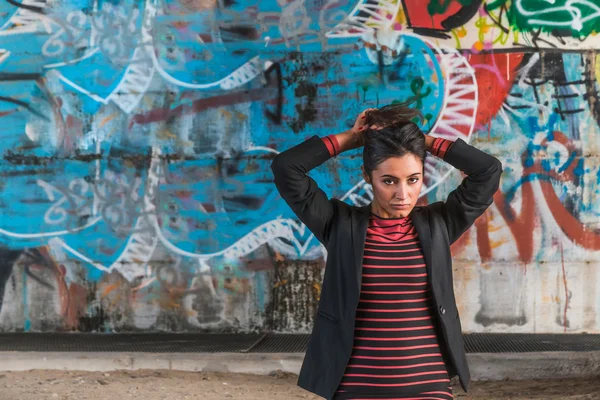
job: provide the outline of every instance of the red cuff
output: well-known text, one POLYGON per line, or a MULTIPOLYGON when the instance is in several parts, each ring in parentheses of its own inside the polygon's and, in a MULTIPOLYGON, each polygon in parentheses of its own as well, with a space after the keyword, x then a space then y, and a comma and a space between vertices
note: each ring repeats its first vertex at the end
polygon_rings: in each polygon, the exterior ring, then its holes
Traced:
POLYGON ((332 134, 322 138, 320 139, 323 141, 327 148, 331 156, 334 157, 338 155, 339 153, 340 148, 339 143, 335 135, 332 134))
POLYGON ((439 158, 443 159, 446 153, 450 148, 454 142, 449 140, 439 137, 434 140, 434 141, 432 145, 431 153, 435 156, 439 158))

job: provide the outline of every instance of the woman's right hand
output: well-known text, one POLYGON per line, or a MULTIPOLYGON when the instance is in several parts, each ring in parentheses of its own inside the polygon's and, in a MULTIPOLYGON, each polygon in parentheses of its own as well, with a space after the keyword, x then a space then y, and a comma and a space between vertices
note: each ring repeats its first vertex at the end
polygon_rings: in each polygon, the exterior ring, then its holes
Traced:
POLYGON ((350 131, 352 133, 358 147, 364 146, 364 132, 368 126, 368 122, 369 118, 368 117, 369 112, 376 110, 376 108, 368 108, 361 112, 357 118, 353 126, 350 131))

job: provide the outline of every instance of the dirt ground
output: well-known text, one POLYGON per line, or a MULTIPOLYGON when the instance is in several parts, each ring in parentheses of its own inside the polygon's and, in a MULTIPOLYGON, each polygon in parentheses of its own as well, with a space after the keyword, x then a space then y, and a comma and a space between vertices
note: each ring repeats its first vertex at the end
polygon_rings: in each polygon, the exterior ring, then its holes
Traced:
MULTIPOLYGON (((0 400, 43 400, 47 399, 74 400, 98 400, 102 399, 123 400, 130 398, 148 400, 175 400, 198 399, 216 400, 227 399, 262 400, 283 399, 322 399, 296 387, 296 375, 284 373, 277 373, 267 376, 225 373, 202 373, 152 370, 122 371, 106 373, 99 372, 35 371, 12 373, 0 373, 0 400)), ((551 399, 600 399, 600 379, 576 380, 478 382, 474 382, 468 395, 455 387, 455 397, 460 400, 551 399)))

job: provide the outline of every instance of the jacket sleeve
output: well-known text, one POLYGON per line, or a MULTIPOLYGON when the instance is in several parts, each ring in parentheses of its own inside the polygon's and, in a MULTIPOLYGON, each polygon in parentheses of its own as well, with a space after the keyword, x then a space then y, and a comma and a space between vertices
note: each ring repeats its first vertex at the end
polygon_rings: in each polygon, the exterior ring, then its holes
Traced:
POLYGON ((334 213, 334 207, 332 202, 325 193, 307 173, 332 157, 328 148, 322 139, 315 135, 303 142, 275 156, 271 165, 275 185, 281 196, 300 220, 306 225, 320 242, 326 245, 328 238, 330 226, 334 213))
POLYGON ((447 162, 454 167, 461 170, 467 175, 458 187, 450 193, 441 208, 448 229, 449 239, 451 244, 457 240, 486 210, 493 203, 493 196, 498 189, 502 170, 502 163, 496 158, 468 144, 461 139, 457 139, 444 155, 443 160, 447 162))

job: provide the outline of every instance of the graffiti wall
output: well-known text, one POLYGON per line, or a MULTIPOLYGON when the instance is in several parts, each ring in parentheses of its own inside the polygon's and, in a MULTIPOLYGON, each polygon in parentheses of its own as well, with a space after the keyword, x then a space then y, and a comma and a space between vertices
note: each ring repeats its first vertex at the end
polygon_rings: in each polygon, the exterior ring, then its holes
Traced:
MULTIPOLYGON (((428 134, 467 141, 503 160, 505 173, 493 206, 452 248, 455 259, 455 288, 464 329, 473 332, 600 332, 600 264, 600 220, 599 103, 600 71, 600 1, 362 0, 270 0, 237 2, 226 0, 3 0, 0 6, 0 331, 234 331, 266 330, 304 333, 310 329, 319 296, 326 252, 310 232, 296 219, 274 188, 270 167, 273 156, 309 137, 347 130, 361 109, 409 100, 426 115, 422 127, 428 134)), ((328 194, 359 206, 369 202, 372 195, 360 176, 361 154, 356 149, 324 164, 311 174, 328 194)), ((429 157, 422 203, 442 200, 463 177, 442 161, 429 157)))

